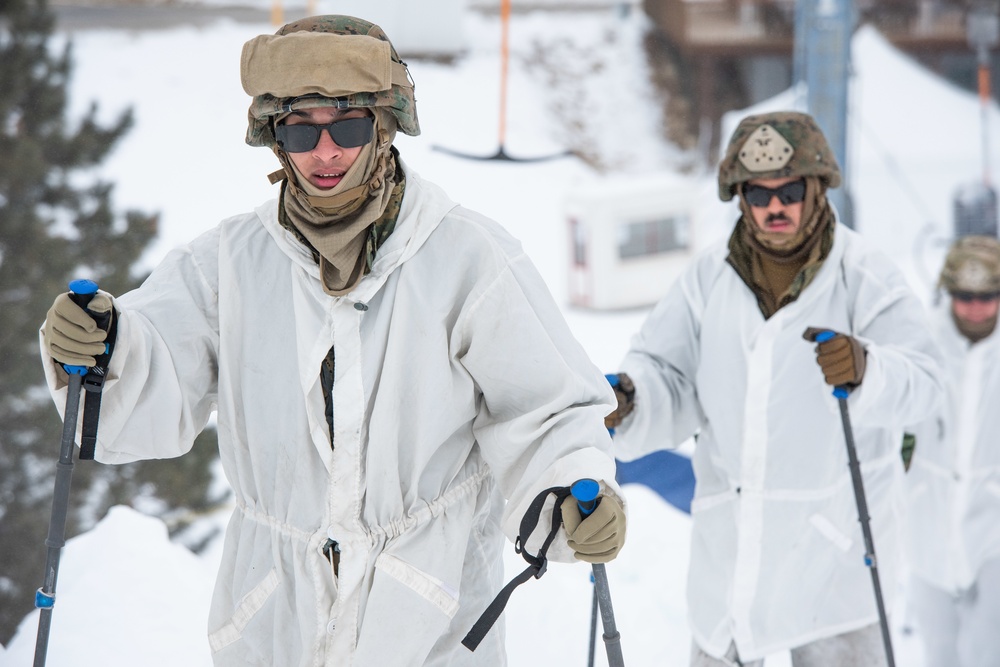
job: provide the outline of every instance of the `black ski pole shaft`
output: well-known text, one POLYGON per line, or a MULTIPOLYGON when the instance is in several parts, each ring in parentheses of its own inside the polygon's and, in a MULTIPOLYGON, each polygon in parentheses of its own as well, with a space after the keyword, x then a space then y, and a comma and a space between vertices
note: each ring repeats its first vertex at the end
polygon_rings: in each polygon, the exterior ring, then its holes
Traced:
POLYGON ((835 394, 838 399, 848 453, 852 482, 866 549, 865 562, 871 574, 881 630, 888 666, 895 667, 894 655, 888 621, 881 588, 874 545, 864 487, 847 404, 847 390, 843 387, 836 387, 835 394))
MULTIPOLYGON (((35 593, 35 605, 40 611, 33 667, 44 667, 46 660, 61 550, 65 543, 65 527, 68 512, 72 473, 74 468, 73 455, 83 376, 88 372, 87 367, 63 365, 69 377, 59 458, 56 469, 53 500, 47 537, 45 542, 47 549, 44 580, 43 586, 35 593)), ((85 307, 97 290, 97 285, 91 281, 74 281, 70 283, 71 297, 79 305, 85 307)))
MULTIPOLYGON (((592 568, 594 579, 595 590, 604 630, 603 637, 608 658, 609 667, 624 667, 624 661, 621 647, 620 634, 617 629, 605 566, 603 563, 593 563, 592 568)), ((599 485, 595 480, 583 479, 574 483, 571 488, 571 492, 577 500, 581 512, 585 517, 596 509, 598 503, 599 485)))
MULTIPOLYGON (((847 450, 854 493, 865 545, 865 564, 870 570, 883 641, 888 667, 895 667, 895 663, 890 631, 881 588, 866 496, 849 413, 848 402, 849 391, 847 386, 836 386, 833 392, 838 401, 847 450)), ((825 331, 816 336, 816 342, 824 342, 834 337, 834 332, 825 331)))

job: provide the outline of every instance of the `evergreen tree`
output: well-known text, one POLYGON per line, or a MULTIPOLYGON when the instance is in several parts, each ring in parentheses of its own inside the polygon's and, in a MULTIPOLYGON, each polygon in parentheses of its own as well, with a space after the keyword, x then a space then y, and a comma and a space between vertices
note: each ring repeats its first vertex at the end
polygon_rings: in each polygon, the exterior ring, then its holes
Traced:
MULTIPOLYGON (((131 110, 124 113, 107 128, 98 124, 96 103, 80 120, 67 119, 67 86, 71 76, 72 56, 69 44, 58 53, 50 43, 55 20, 44 0, 0 0, 0 643, 7 643, 23 616, 33 608, 34 592, 43 582, 45 545, 62 424, 45 387, 39 354, 38 329, 52 300, 75 277, 91 277, 112 294, 121 294, 141 282, 132 273, 132 266, 156 233, 157 217, 132 211, 120 217, 111 207, 112 186, 93 175, 94 170, 133 124, 131 110)), ((208 497, 213 463, 217 458, 214 433, 206 431, 189 455, 175 461, 112 466, 82 461, 74 469, 67 537, 89 528, 114 504, 135 504, 143 498, 142 509, 165 517, 174 530, 183 527, 191 516, 214 507, 221 499, 208 497)))

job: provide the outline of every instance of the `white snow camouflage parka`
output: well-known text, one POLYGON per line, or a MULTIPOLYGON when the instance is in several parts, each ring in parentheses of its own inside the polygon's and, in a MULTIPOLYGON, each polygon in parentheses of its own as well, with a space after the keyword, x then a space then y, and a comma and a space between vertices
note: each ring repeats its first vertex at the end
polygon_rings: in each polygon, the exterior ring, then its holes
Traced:
POLYGON ((1000 413, 996 406, 1000 396, 1000 334, 998 330, 973 345, 957 330, 947 303, 933 312, 932 329, 943 356, 944 376, 948 392, 946 403, 908 431, 916 435, 916 446, 907 479, 909 494, 909 515, 906 552, 911 572, 930 584, 953 594, 966 590, 973 584, 982 566, 988 561, 1000 557, 1000 413))
MULTIPOLYGON (((503 585, 502 532, 513 540, 526 507, 540 491, 585 477, 608 480, 618 496, 610 439, 602 421, 614 404, 611 388, 571 334, 543 282, 517 242, 491 220, 457 206, 440 189, 407 170, 407 186, 395 230, 380 249, 371 273, 345 298, 325 295, 312 256, 277 220, 276 200, 226 222, 169 255, 141 287, 117 300, 121 315, 101 411, 97 459, 110 464, 183 455, 216 409, 221 459, 238 505, 230 521, 210 615, 209 639, 216 665, 378 667, 429 665, 503 665, 503 630, 499 623, 473 654, 459 642, 503 585), (320 380, 321 363, 333 345, 336 357, 332 448, 320 380), (338 542, 342 557, 336 579, 322 549, 329 538, 338 542)), ((562 533, 548 552, 553 560, 574 560, 562 533)), ((51 362, 45 362, 51 388, 61 384, 51 362)), ((547 532, 550 519, 544 514, 535 541, 547 532)), ((56 403, 63 406, 65 390, 54 390, 56 403)))
POLYGON ((696 479, 688 587, 688 615, 694 638, 705 652, 720 658, 735 641, 741 659, 748 661, 877 622, 877 612, 852 485, 838 404, 817 363, 813 344, 801 338, 807 326, 823 327, 855 336, 867 349, 867 369, 860 387, 853 391, 848 402, 867 495, 882 582, 893 582, 903 469, 900 454, 902 424, 935 408, 942 396, 934 345, 927 332, 922 306, 887 257, 867 249, 858 235, 838 223, 833 246, 821 269, 799 297, 765 320, 750 289, 727 262, 728 244, 722 241, 698 256, 644 323, 620 368, 635 382, 635 410, 615 432, 616 457, 629 461, 657 449, 677 446, 697 432, 693 463, 696 479))

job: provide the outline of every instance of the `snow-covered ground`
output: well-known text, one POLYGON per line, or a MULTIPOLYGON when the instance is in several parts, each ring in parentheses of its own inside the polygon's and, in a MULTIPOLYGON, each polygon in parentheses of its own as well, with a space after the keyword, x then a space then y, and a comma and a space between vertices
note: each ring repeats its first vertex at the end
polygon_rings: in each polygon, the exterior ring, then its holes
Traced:
MULTIPOLYGON (((657 137, 658 114, 641 59, 641 12, 624 13, 609 4, 606 8, 554 17, 542 12, 516 14, 511 24, 512 56, 505 150, 513 156, 539 156, 583 146, 604 157, 601 172, 573 158, 534 163, 468 161, 434 150, 435 145, 485 156, 498 149, 499 18, 470 13, 463 22, 468 52, 451 65, 412 60, 423 136, 399 137, 397 143, 408 166, 441 185, 459 202, 497 219, 521 240, 560 303, 573 330, 601 369, 614 371, 646 310, 590 312, 566 305, 569 242, 562 208, 565 194, 580 188, 600 189, 635 174, 670 170, 687 159, 657 137), (584 56, 601 65, 564 78, 554 89, 532 55, 540 47, 565 59, 567 71, 584 56), (573 113, 574 128, 551 112, 557 107, 573 113)), ((116 183, 116 205, 161 213, 161 236, 143 260, 153 266, 169 249, 276 194, 264 176, 278 166, 273 154, 243 145, 248 100, 239 85, 239 53, 244 41, 273 27, 221 21, 208 27, 147 31, 86 31, 73 34, 77 67, 72 81, 74 117, 95 99, 108 119, 129 105, 135 107, 136 126, 99 172, 116 183)), ((119 507, 94 530, 69 542, 63 555, 50 649, 50 665, 210 665, 205 631, 208 602, 219 554, 215 545, 199 558, 168 541, 161 523, 119 507)), ((933 83, 925 76, 875 84, 856 105, 865 105, 864 123, 876 136, 851 140, 859 173, 865 176, 858 188, 860 227, 896 258, 925 292, 928 280, 913 251, 920 237, 948 234, 947 206, 955 186, 979 176, 979 143, 968 139, 978 120, 974 97, 933 83), (933 107, 947 98, 954 124, 929 124, 904 106, 902 85, 930 88, 933 107), (891 157, 906 136, 919 137, 920 156, 891 157), (862 166, 876 139, 887 174, 862 166), (933 160, 935 153, 964 159, 933 160)), ((627 664, 685 667, 691 639, 685 623, 684 585, 690 520, 643 486, 627 486, 631 511, 628 546, 608 571, 627 664)), ((591 586, 586 565, 553 566, 545 577, 517 589, 507 610, 509 664, 585 665, 587 657, 591 586)), ((735 214, 716 201, 711 173, 704 180, 705 209, 699 215, 699 244, 726 233, 735 214)), ((3 667, 29 665, 38 618, 32 613, 0 659, 3 667)), ((875 61, 855 62, 859 77, 897 59, 875 36, 861 52, 875 61)), ((898 665, 922 666, 912 637, 898 632, 905 619, 895 618, 898 665)), ((523 562, 509 549, 509 573, 523 570, 523 562)), ((786 654, 767 659, 768 667, 788 665, 786 654)), ((599 645, 597 665, 607 664, 599 645)))

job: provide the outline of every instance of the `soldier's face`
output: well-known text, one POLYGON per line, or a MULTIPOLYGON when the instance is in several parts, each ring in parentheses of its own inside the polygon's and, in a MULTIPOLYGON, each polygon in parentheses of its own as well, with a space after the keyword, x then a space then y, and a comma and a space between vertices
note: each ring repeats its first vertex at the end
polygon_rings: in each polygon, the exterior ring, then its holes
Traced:
MULTIPOLYGON (((803 198, 798 196, 798 201, 792 201, 786 204, 782 200, 796 199, 795 195, 790 197, 784 195, 765 193, 757 195, 761 198, 747 196, 747 191, 754 188, 780 191, 782 187, 803 180, 798 177, 788 177, 769 179, 751 179, 744 187, 744 193, 755 223, 762 231, 786 235, 790 238, 795 235, 800 226, 803 206, 803 198), (759 205, 765 196, 769 202, 765 205, 759 205)), ((802 192, 804 197, 804 183, 802 183, 802 192)))
POLYGON ((1000 305, 1000 295, 994 294, 979 295, 975 294, 956 293, 952 295, 952 309, 956 318, 971 324, 980 324, 988 321, 997 316, 1000 305))
MULTIPOLYGON (((340 183, 344 176, 359 156, 364 146, 345 148, 338 145, 332 138, 328 131, 322 131, 315 147, 303 152, 288 152, 288 156, 299 172, 315 186, 322 189, 330 189, 340 183)), ((287 125, 309 124, 323 125, 346 119, 363 117, 371 114, 365 109, 316 108, 294 112, 283 121, 287 125)))

